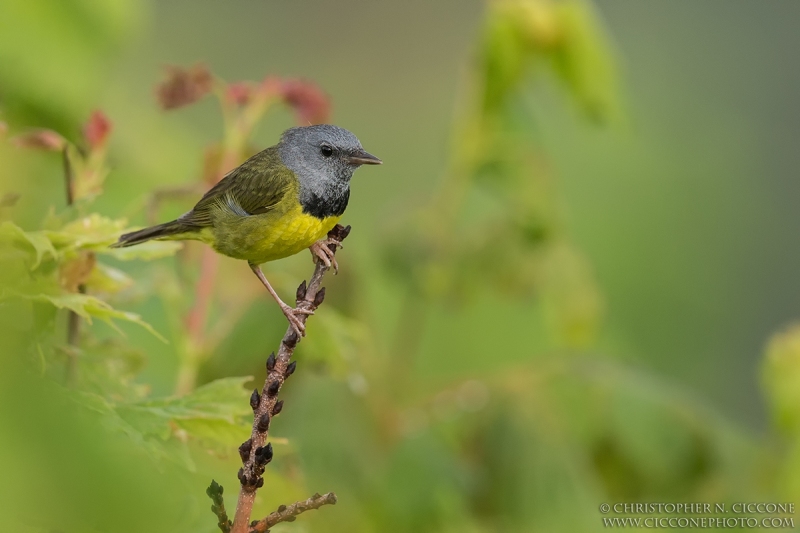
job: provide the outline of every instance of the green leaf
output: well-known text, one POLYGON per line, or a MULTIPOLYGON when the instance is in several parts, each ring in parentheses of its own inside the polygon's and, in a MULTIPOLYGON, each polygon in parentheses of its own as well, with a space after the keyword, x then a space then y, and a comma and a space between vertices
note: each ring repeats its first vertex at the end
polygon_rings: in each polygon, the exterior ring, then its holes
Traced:
POLYGON ((86 281, 86 286, 93 290, 100 291, 107 293, 115 293, 130 287, 133 283, 133 279, 129 277, 126 273, 120 270, 98 262, 93 269, 86 281))
POLYGON ((0 224, 0 241, 4 241, 12 243, 20 243, 31 248, 35 255, 35 257, 31 265, 31 270, 36 269, 44 258, 48 256, 53 259, 58 259, 58 253, 52 243, 44 232, 39 231, 31 232, 27 232, 15 224, 7 221, 0 224))
POLYGON ((77 391, 73 393, 75 401, 85 408, 100 414, 103 418, 104 426, 111 431, 122 432, 135 443, 144 449, 151 455, 156 458, 163 459, 172 459, 164 448, 151 440, 147 439, 143 433, 121 417, 117 411, 114 404, 97 394, 77 391))
POLYGON ((779 428, 789 434, 797 435, 800 424, 800 324, 796 323, 773 335, 767 346, 763 368, 762 382, 771 405, 773 418, 779 428))
POLYGON ((58 231, 45 231, 45 233, 57 249, 73 250, 82 249, 104 248, 115 242, 118 236, 126 226, 126 220, 114 220, 95 213, 66 224, 58 231))
POLYGON ((112 307, 107 303, 93 296, 79 293, 53 292, 26 293, 15 290, 8 290, 5 297, 14 296, 34 301, 48 302, 60 309, 69 309, 85 319, 90 323, 92 318, 99 318, 116 329, 113 319, 128 321, 139 325, 164 342, 169 342, 149 324, 141 319, 138 314, 117 310, 112 307))
POLYGON ((619 115, 620 107, 617 67, 609 41, 602 23, 590 4, 582 0, 575 0, 557 4, 558 16, 563 35, 561 44, 556 50, 554 56, 556 73, 566 82, 566 85, 590 119, 599 122, 605 122, 619 115))
POLYGON ((191 436, 202 440, 227 446, 240 440, 250 422, 246 420, 252 415, 249 403, 249 392, 243 387, 252 377, 237 377, 220 379, 202 386, 191 393, 184 396, 143 401, 119 406, 119 413, 142 433, 155 435, 165 439, 171 435, 174 427, 179 427, 191 436))

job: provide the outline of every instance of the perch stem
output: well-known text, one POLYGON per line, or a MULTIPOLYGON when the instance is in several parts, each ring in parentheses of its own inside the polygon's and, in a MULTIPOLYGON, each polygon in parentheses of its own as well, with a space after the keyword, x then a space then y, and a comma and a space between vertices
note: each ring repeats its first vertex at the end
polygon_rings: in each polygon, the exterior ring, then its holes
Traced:
MULTIPOLYGON (((294 364, 290 361, 300 337, 290 324, 282 340, 277 354, 272 354, 267 362, 267 377, 260 393, 254 391, 251 402, 254 412, 254 420, 250 437, 239 449, 244 463, 239 472, 239 478, 241 485, 231 533, 247 533, 251 530, 250 519, 257 491, 264 483, 262 476, 266 465, 272 459, 272 447, 267 443, 270 422, 282 409, 283 402, 278 400, 278 394, 285 381, 294 370, 294 364)), ((297 290, 297 307, 314 311, 324 300, 324 290, 321 286, 324 275, 331 268, 319 259, 308 284, 303 283, 297 290)), ((327 236, 335 242, 341 242, 349 233, 350 228, 336 225, 327 236)), ((297 315, 304 325, 308 317, 304 315, 297 315)), ((299 502, 300 507, 306 502, 299 502)), ((335 249, 335 245, 330 246, 335 249)))

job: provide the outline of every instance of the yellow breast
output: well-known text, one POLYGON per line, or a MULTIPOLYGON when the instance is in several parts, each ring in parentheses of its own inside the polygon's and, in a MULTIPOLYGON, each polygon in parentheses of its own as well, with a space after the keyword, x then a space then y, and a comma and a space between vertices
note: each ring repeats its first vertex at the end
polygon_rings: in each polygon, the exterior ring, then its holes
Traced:
POLYGON ((217 228, 213 246, 219 252, 232 257, 248 260, 258 264, 287 257, 300 252, 326 236, 339 220, 339 216, 320 219, 304 213, 299 204, 277 216, 269 214, 248 217, 224 228, 217 228))

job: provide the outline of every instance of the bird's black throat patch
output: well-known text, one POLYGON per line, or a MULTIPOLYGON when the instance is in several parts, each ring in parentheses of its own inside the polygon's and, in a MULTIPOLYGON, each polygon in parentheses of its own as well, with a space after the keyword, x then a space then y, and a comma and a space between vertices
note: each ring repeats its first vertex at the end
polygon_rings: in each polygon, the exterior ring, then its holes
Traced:
POLYGON ((301 195, 300 200, 303 212, 317 218, 322 219, 333 216, 341 216, 344 212, 348 204, 350 193, 349 187, 334 194, 328 194, 324 196, 320 196, 310 191, 306 195, 301 195))

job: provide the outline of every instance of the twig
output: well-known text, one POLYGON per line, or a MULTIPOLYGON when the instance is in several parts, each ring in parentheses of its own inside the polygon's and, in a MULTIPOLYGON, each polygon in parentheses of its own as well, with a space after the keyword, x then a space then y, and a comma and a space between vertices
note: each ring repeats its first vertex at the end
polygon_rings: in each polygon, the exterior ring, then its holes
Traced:
POLYGON ((299 514, 309 510, 318 509, 324 505, 328 504, 333 505, 337 503, 337 498, 335 494, 331 492, 324 495, 316 494, 304 501, 297 502, 288 506, 282 505, 275 511, 260 521, 255 521, 250 524, 251 529, 251 533, 266 533, 273 526, 281 522, 293 522, 299 514))
MULTIPOLYGON (((273 452, 272 445, 267 443, 269 426, 272 418, 281 412, 284 402, 278 399, 278 394, 286 379, 295 371, 296 362, 289 362, 300 337, 290 325, 284 336, 277 354, 271 354, 267 361, 267 376, 261 392, 254 390, 250 400, 254 413, 254 421, 250 438, 240 446, 239 451, 244 466, 237 472, 241 486, 231 533, 248 533, 250 519, 257 489, 263 486, 264 481, 262 475, 267 464, 272 460, 273 452)), ((315 311, 324 300, 325 290, 321 285, 324 274, 330 269, 318 260, 315 269, 307 285, 305 281, 298 287, 296 298, 297 306, 315 311)), ((328 233, 328 238, 337 242, 343 241, 350 232, 350 226, 345 227, 338 225, 328 233)), ((307 319, 306 315, 299 315, 300 320, 304 323, 307 319)), ((330 244, 331 250, 335 253, 336 245, 330 244)))
POLYGON ((218 519, 218 526, 223 533, 229 533, 232 525, 231 521, 229 520, 225 509, 223 495, 223 487, 213 480, 206 490, 206 494, 211 498, 213 503, 211 509, 218 519))
MULTIPOLYGON (((66 201, 68 206, 72 206, 74 202, 74 175, 68 152, 69 148, 66 145, 62 151, 62 161, 66 195, 66 201)), ((76 347, 79 342, 81 317, 74 311, 70 310, 68 313, 67 336, 67 342, 70 347, 76 347)), ((67 351, 66 384, 72 386, 77 378, 77 350, 71 349, 67 351)), ((78 287, 78 293, 85 293, 86 289, 85 284, 80 284, 78 287)))
POLYGON ((187 394, 195 388, 198 370, 203 355, 197 351, 203 346, 207 320, 210 310, 214 292, 215 282, 219 264, 219 258, 210 247, 205 247, 201 253, 200 273, 195 290, 196 298, 186 318, 186 326, 187 336, 189 340, 188 349, 180 366, 175 390, 176 394, 181 395, 187 394))
POLYGON ((62 151, 62 162, 65 181, 66 199, 68 207, 74 204, 74 176, 69 158, 68 147, 66 145, 62 151))

